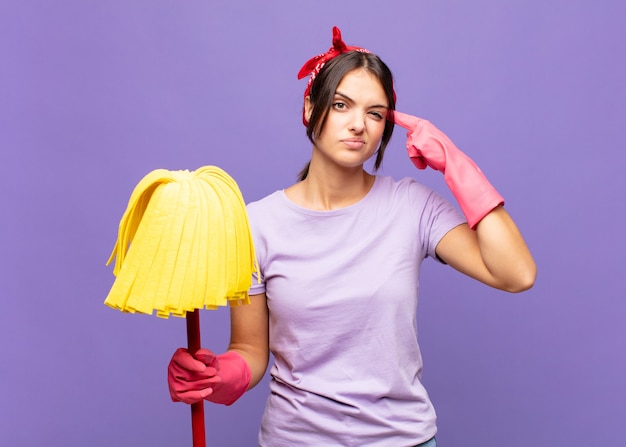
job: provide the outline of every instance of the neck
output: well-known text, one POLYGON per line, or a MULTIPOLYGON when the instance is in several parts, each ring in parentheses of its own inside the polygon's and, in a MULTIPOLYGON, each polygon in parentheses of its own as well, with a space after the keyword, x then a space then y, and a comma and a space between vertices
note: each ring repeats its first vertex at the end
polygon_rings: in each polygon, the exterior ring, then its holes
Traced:
POLYGON ((285 190, 288 198, 303 207, 316 210, 332 210, 347 207, 361 200, 369 191, 374 183, 375 177, 364 170, 362 166, 357 168, 332 170, 327 169, 317 169, 313 161, 306 179, 285 190))

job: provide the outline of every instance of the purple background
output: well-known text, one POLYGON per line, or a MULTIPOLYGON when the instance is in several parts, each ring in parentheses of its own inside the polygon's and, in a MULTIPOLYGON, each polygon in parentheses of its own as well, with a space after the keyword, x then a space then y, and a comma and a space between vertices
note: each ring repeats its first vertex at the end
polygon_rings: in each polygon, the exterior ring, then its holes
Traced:
MULTIPOLYGON (((292 183, 311 152, 299 119, 305 82, 295 78, 303 61, 329 48, 333 24, 341 27, 347 44, 361 45, 381 55, 395 73, 399 109, 432 120, 479 164, 507 200, 507 207, 523 231, 540 269, 534 289, 518 296, 492 290, 432 262, 427 262, 419 312, 420 335, 425 357, 424 379, 439 412, 440 446, 464 447, 618 445, 626 436, 626 308, 624 223, 626 91, 626 5, 623 1, 526 0, 282 1, 169 1, 3 0, 0 10, 0 178, 1 191, 0 436, 1 446, 191 446, 189 409, 170 402, 166 384, 166 365, 175 348, 185 344, 185 320, 121 314, 102 305, 114 277, 106 262, 116 237, 117 226, 134 185, 153 168, 194 169, 206 164, 221 166, 237 180, 248 202, 292 183)), ((232 407, 206 405, 206 417, 211 446, 254 446, 267 388, 264 382, 232 407)), ((395 133, 381 173, 401 177, 411 175, 449 196, 440 174, 415 170, 405 157, 403 132, 395 133)), ((227 348, 228 310, 202 313, 203 344, 217 351, 227 348)))

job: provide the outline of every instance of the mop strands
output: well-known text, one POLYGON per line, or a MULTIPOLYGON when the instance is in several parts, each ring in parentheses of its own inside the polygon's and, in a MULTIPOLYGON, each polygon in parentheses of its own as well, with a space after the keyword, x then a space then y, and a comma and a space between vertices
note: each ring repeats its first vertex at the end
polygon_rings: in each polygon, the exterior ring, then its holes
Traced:
POLYGON ((116 279, 105 301, 106 305, 124 312, 151 314, 156 310, 156 316, 166 318, 170 315, 183 317, 197 309, 212 309, 229 304, 249 303, 248 290, 251 285, 253 272, 259 273, 243 197, 236 182, 223 170, 214 166, 204 166, 195 171, 170 171, 163 169, 154 170, 144 177, 135 188, 119 225, 118 238, 107 265, 115 259, 114 272, 116 279))

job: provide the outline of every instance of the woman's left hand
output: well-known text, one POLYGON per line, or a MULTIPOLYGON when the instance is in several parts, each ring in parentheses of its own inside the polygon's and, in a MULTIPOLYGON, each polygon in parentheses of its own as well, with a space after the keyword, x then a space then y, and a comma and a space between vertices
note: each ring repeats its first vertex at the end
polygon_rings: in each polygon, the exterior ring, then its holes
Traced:
POLYGON ((440 172, 444 172, 446 163, 446 145, 455 147, 453 143, 449 140, 447 136, 428 121, 402 112, 394 111, 394 123, 403 127, 408 130, 407 135, 407 151, 411 160, 418 169, 424 169, 428 166, 440 172))
POLYGON ((446 135, 427 120, 400 112, 394 111, 394 123, 408 129, 406 146, 409 157, 415 166, 419 169, 424 169, 428 166, 443 173, 445 181, 458 202, 472 229, 490 212, 498 206, 504 204, 504 199, 489 182, 477 165, 465 154, 459 150, 456 146, 446 135))

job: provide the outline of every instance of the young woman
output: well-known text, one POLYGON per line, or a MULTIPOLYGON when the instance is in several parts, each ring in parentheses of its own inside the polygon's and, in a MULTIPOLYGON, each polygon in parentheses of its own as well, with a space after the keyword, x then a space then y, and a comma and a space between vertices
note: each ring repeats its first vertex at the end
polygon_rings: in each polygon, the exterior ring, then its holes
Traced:
POLYGON ((436 422, 434 409, 420 381, 422 361, 417 338, 416 315, 421 261, 429 256, 490 286, 517 293, 532 287, 537 269, 522 236, 503 206, 503 199, 474 164, 445 135, 427 121, 395 111, 395 95, 391 72, 377 56, 361 48, 345 46, 336 27, 331 50, 305 63, 299 77, 311 75, 305 92, 303 118, 312 147, 311 159, 297 183, 247 206, 261 273, 261 282, 253 281, 250 305, 231 308, 232 334, 228 352, 218 355, 204 349, 192 356, 184 349, 176 350, 169 367, 169 383, 172 400, 192 403, 203 399, 229 405, 260 381, 266 370, 270 351, 274 355, 270 392, 258 437, 260 446, 378 446, 382 447, 435 446, 436 422), (441 171, 465 215, 433 191, 411 179, 396 180, 367 173, 363 164, 375 155, 375 169, 380 166, 395 123, 408 129, 407 150, 415 166, 422 169, 428 166, 441 171))

